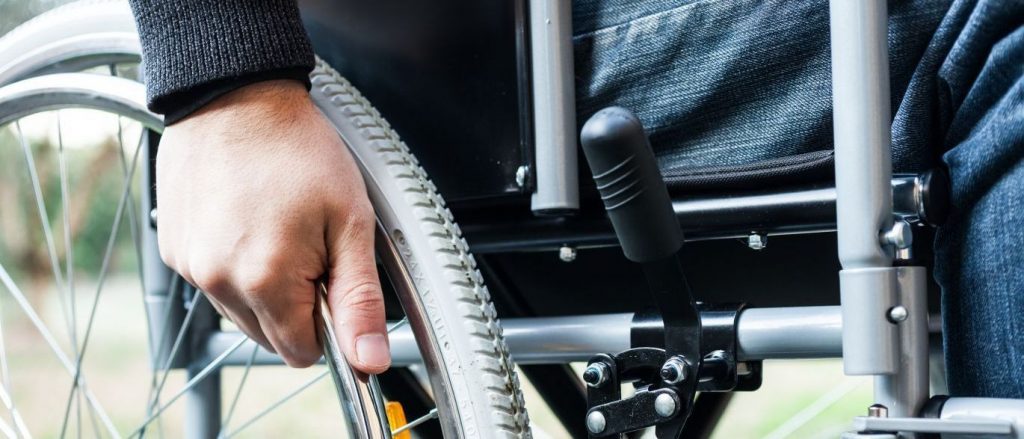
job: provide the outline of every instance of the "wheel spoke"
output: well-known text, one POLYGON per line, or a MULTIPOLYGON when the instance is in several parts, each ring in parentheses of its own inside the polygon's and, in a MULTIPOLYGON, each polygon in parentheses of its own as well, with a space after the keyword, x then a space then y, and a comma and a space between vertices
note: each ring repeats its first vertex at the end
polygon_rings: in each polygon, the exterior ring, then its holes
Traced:
MULTIPOLYGON (((174 304, 182 288, 180 288, 180 276, 175 274, 172 278, 169 287, 170 294, 168 302, 170 303, 164 313, 162 322, 162 326, 156 340, 150 340, 151 358, 156 358, 163 349, 167 334, 170 330, 170 319, 174 308, 174 304)), ((155 388, 158 374, 160 368, 154 364, 154 368, 151 386, 155 388)))
POLYGON ((276 409, 314 384, 330 374, 330 370, 325 369, 322 373, 309 380, 285 396, 264 409, 254 416, 243 423, 236 429, 230 433, 222 436, 225 439, 230 438, 276 409))
MULTIPOLYGON (((61 119, 61 111, 57 109, 56 113, 58 144, 58 154, 61 200, 62 219, 65 249, 64 260, 66 272, 65 277, 67 285, 67 295, 70 304, 71 326, 70 335, 71 339, 72 355, 78 358, 77 321, 76 296, 74 290, 73 263, 73 248, 71 236, 68 181, 67 163, 63 141, 63 135, 61 119)), ((76 437, 81 437, 81 428, 82 420, 81 411, 82 403, 80 394, 78 394, 76 409, 76 437)), ((64 418, 61 437, 64 433, 67 424, 67 412, 64 418)), ((70 408, 70 399, 67 406, 70 408)))
MULTIPOLYGON (((89 416, 90 424, 93 430, 94 438, 101 438, 102 436, 99 430, 99 428, 94 410, 89 410, 89 416)), ((81 399, 78 403, 81 404, 81 399)), ((81 395, 81 392, 78 393, 81 395)))
MULTIPOLYGON (((238 428, 226 434, 222 433, 226 430, 227 424, 227 420, 223 423, 222 432, 218 439, 227 439, 237 434, 244 429, 265 416, 325 377, 329 375, 330 370, 328 369, 303 384, 288 394, 267 407, 256 415, 242 423, 238 428)), ((388 334, 408 323, 407 317, 395 323, 386 330, 388 334)), ((246 374, 248 373, 248 368, 255 357, 257 351, 259 346, 254 347, 253 354, 247 365, 246 374)), ((231 412, 235 407, 233 402, 228 415, 230 418, 231 412)), ((237 403, 238 395, 236 392, 235 399, 237 403)), ((243 375, 243 383, 245 376, 243 375)))
POLYGON ((864 383, 852 380, 843 380, 829 391, 822 395, 816 400, 802 409, 777 427, 771 432, 764 437, 768 439, 782 439, 787 438, 827 409, 858 388, 864 383))
MULTIPOLYGON (((47 209, 45 203, 34 157, 31 147, 28 143, 20 126, 20 121, 15 121, 14 126, 25 157, 29 173, 35 201, 41 224, 55 282, 58 292, 66 291, 63 276, 60 270, 53 233, 49 222, 47 209)), ((75 330, 74 317, 63 294, 59 294, 63 311, 67 322, 68 335, 71 336, 75 330)))
POLYGON ((416 427, 430 420, 438 417, 438 408, 433 408, 426 414, 412 421, 407 423, 400 428, 396 429, 391 432, 392 436, 396 436, 401 433, 416 427))
MULTIPOLYGON (((70 376, 74 377, 76 373, 75 366, 59 346, 54 337, 22 292, 17 286, 4 266, 0 263, 0 283, 4 284, 6 288, 41 335, 46 343, 70 376)), ((105 410, 89 389, 84 378, 80 377, 80 386, 89 404, 94 408, 108 432, 115 438, 121 438, 105 410)))
POLYGON ((161 369, 163 374, 157 385, 151 389, 150 395, 148 399, 147 410, 147 416, 151 414, 151 410, 157 406, 161 392, 168 379, 171 370, 170 366, 182 344, 185 339, 185 335, 201 299, 204 295, 197 291, 190 302, 187 313, 183 320, 182 326, 179 330, 165 363, 161 369))
MULTIPOLYGON (((128 197, 127 213, 129 222, 129 227, 135 250, 138 263, 138 273, 141 287, 145 287, 145 277, 142 262, 143 258, 142 253, 140 233, 139 227, 141 223, 136 219, 137 212, 135 203, 133 197, 128 197)), ((129 185, 132 177, 129 173, 129 164, 124 151, 124 144, 122 118, 119 114, 117 117, 118 129, 118 146, 119 158, 123 175, 123 182, 129 185)), ((141 127, 143 139, 146 134, 146 129, 141 127)), ((115 68, 112 64, 111 69, 115 68)), ((142 142, 142 138, 140 138, 140 143, 142 142)), ((116 70, 114 75, 116 77, 116 70)))
MULTIPOLYGON (((262 418, 317 382, 330 374, 330 370, 328 369, 308 381, 277 401, 267 407, 256 415, 244 422, 238 428, 227 434, 221 434, 219 438, 224 439, 229 438, 237 434, 244 429, 262 418)), ((406 317, 395 323, 386 330, 388 334, 408 323, 408 318, 406 317)), ((255 349, 253 354, 255 357, 255 349)), ((232 409, 235 407, 232 404, 232 409)), ((225 423, 224 427, 228 426, 225 423)))
MULTIPOLYGON (((26 425, 19 412, 14 405, 13 397, 9 392, 9 388, 0 388, 0 399, 8 410, 12 418, 18 433, 25 438, 31 438, 31 436, 26 425)), ((0 421, 4 421, 1 417, 0 421)), ((17 433, 14 437, 18 437, 17 433)))
POLYGON ((409 321, 408 316, 404 317, 400 320, 392 325, 391 327, 387 329, 387 333, 389 334, 393 332, 395 330, 409 323, 409 321))
MULTIPOLYGON (((65 410, 64 428, 62 428, 62 438, 66 429, 68 416, 72 401, 77 392, 81 375, 81 367, 91 336, 99 301, 108 272, 110 263, 127 200, 131 193, 131 184, 130 179, 136 168, 142 141, 141 136, 134 152, 131 166, 129 170, 129 178, 124 183, 120 199, 114 217, 113 222, 102 261, 95 294, 93 299, 80 350, 76 358, 74 377, 65 410)), ((79 417, 79 425, 82 423, 79 417)))
POLYGON ((223 419, 220 431, 226 431, 234 412, 247 379, 259 350, 259 344, 254 344, 251 354, 247 362, 234 396, 224 419, 223 419))
POLYGON ((7 438, 12 439, 16 439, 19 437, 15 433, 13 429, 7 424, 7 422, 0 418, 0 430, 7 438))
POLYGON ((184 387, 171 397, 167 401, 151 414, 146 419, 129 437, 132 438, 141 437, 147 426, 151 423, 165 411, 169 407, 182 396, 208 377, 212 373, 219 369, 224 361, 247 341, 248 337, 242 336, 242 337, 214 359, 191 379, 186 383, 184 387))
MULTIPOLYGON (((187 330, 191 323, 193 312, 197 307, 198 302, 203 295, 196 291, 187 308, 189 310, 184 318, 163 366, 154 365, 149 392, 147 399, 146 415, 149 416, 154 408, 160 404, 160 393, 169 376, 171 363, 176 356, 187 330), (158 379, 162 370, 164 374, 158 379)), ((179 288, 181 280, 179 275, 173 275, 170 285, 169 305, 163 316, 163 325, 159 335, 156 349, 152 352, 156 354, 151 358, 157 358, 159 353, 163 350, 165 340, 170 328, 170 319, 173 309, 173 304, 183 288, 179 288)), ((164 438, 164 433, 162 419, 156 419, 158 438, 164 438)))
POLYGON ((66 294, 69 299, 71 320, 71 329, 72 351, 74 355, 78 356, 76 297, 74 293, 73 258, 73 248, 70 223, 69 194, 69 187, 67 163, 63 141, 61 117, 61 111, 56 111, 57 120, 58 150, 60 181, 61 201, 65 251, 65 260, 67 288, 66 294))
POLYGON ((2 388, 0 388, 0 399, 8 410, 17 429, 21 436, 28 438, 32 437, 29 433, 26 425, 21 417, 11 393, 12 389, 10 378, 10 371, 8 366, 4 333, 2 327, 2 309, 0 309, 0 373, 2 373, 2 388))

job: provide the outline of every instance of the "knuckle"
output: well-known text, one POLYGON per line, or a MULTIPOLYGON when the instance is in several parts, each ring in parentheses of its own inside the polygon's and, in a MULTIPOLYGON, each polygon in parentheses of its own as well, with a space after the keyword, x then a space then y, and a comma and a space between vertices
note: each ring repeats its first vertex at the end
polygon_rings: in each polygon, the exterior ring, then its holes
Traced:
POLYGON ((232 290, 232 278, 229 271, 221 267, 211 263, 200 263, 195 265, 190 264, 190 274, 193 282, 196 287, 216 297, 224 294, 232 290))
POLYGON ((374 282, 366 281, 346 289, 339 297, 339 305, 345 310, 357 312, 363 314, 383 314, 384 310, 384 304, 382 294, 378 285, 374 282))
POLYGON ((166 266, 175 269, 175 259, 169 242, 167 241, 171 238, 165 238, 166 234, 158 232, 158 248, 159 256, 166 266))
POLYGON ((348 208, 347 223, 354 233, 364 233, 371 230, 375 226, 376 218, 372 206, 368 200, 362 200, 354 203, 348 208))
POLYGON ((287 265, 283 262, 288 259, 272 252, 272 254, 262 254, 249 260, 243 264, 241 264, 236 272, 236 279, 237 285, 241 291, 252 294, 261 294, 271 292, 280 279, 283 273, 287 272, 287 265))
POLYGON ((239 290, 247 294, 259 295, 270 290, 273 282, 273 278, 269 273, 256 271, 244 274, 239 277, 238 284, 239 290))
POLYGON ((277 277, 274 273, 279 272, 273 266, 267 265, 260 265, 251 267, 241 272, 237 277, 237 286, 241 292, 258 297, 264 294, 271 292, 277 277))
POLYGON ((279 350, 279 354, 288 366, 294 368, 306 368, 316 364, 319 359, 320 355, 314 351, 312 352, 294 349, 290 349, 286 350, 279 350))

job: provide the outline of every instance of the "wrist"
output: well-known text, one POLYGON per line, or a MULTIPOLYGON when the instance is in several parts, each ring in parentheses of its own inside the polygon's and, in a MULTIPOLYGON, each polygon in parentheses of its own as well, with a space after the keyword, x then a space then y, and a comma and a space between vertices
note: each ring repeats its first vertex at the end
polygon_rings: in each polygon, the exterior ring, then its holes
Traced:
POLYGON ((311 103, 305 83, 289 79, 276 79, 257 82, 240 87, 216 98, 179 121, 174 125, 205 125, 209 123, 218 123, 221 129, 236 127, 247 129, 257 128, 246 122, 259 119, 259 126, 273 125, 273 122, 281 118, 290 119, 296 112, 311 108, 311 103))

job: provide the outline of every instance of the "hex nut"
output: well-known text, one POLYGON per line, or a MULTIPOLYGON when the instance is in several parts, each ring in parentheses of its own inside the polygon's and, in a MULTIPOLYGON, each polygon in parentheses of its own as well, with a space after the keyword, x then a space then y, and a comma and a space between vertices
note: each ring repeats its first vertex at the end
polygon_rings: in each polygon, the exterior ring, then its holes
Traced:
POLYGON ((668 359, 663 365, 660 371, 660 375, 663 381, 669 384, 676 384, 686 380, 688 373, 688 365, 682 357, 679 356, 675 356, 668 359))
POLYGON ((751 233, 748 237, 748 247, 753 250, 764 250, 767 246, 767 235, 760 233, 751 233))
POLYGON ((575 260, 577 256, 577 250, 572 247, 567 245, 563 245, 559 250, 559 257, 561 261, 566 262, 571 262, 575 260))
POLYGON ((600 362, 592 363, 583 371, 583 380, 588 386, 594 388, 602 386, 608 380, 608 376, 610 372, 605 364, 600 362))

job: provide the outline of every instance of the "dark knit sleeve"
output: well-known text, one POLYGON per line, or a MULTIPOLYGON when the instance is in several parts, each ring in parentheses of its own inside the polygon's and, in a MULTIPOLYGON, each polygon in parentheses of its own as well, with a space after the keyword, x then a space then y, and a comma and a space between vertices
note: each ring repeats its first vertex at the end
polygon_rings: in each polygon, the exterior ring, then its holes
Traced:
POLYGON ((237 88, 259 81, 275 79, 295 79, 309 86, 308 73, 313 69, 314 59, 309 40, 302 25, 295 0, 130 0, 142 43, 144 73, 150 110, 165 115, 165 124, 174 123, 216 98, 237 88))

